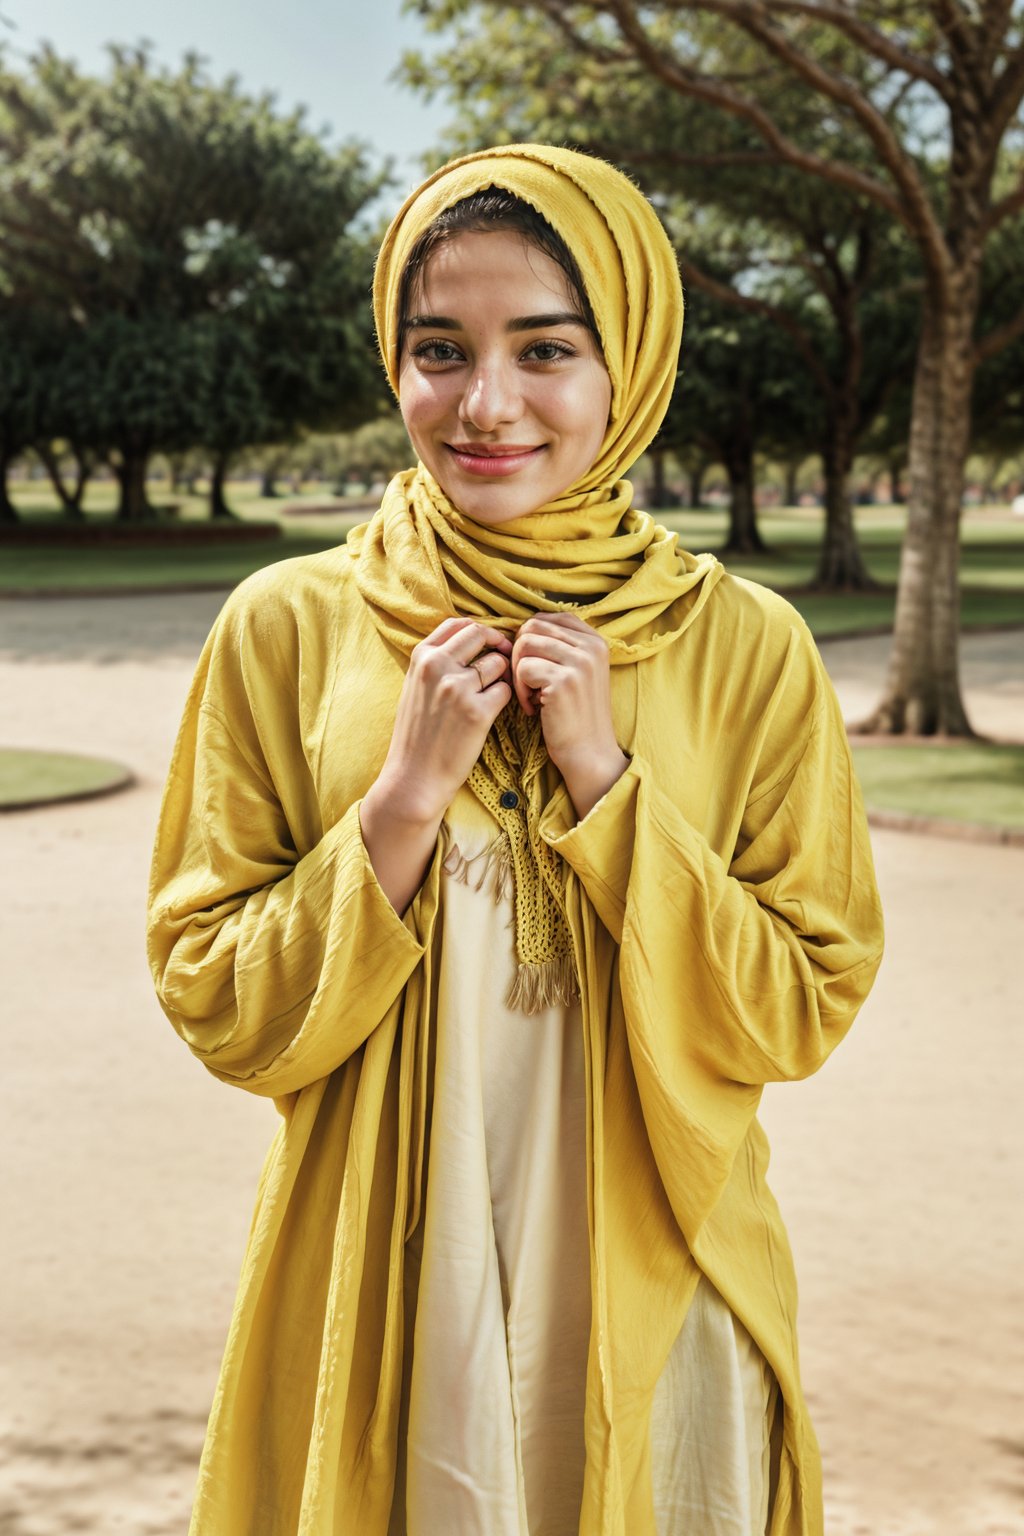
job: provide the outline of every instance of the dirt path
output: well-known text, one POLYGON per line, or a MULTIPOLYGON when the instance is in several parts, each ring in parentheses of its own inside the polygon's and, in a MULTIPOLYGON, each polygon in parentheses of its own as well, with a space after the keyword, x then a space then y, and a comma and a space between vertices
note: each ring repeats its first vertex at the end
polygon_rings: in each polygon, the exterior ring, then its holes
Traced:
MULTIPOLYGON (((0 939, 6 1080, 2 1129, 4 1273, 0 1328, 1 1403, 0 1530, 6 1536, 183 1536, 203 1427, 228 1320, 260 1162, 276 1120, 272 1107, 218 1084, 191 1059, 155 1006, 142 953, 142 916, 149 850, 170 745, 195 657, 219 598, 189 597, 0 604, 0 687, 4 740, 11 745, 72 748, 118 758, 137 769, 136 787, 114 798, 2 818, 4 903, 0 939)), ((876 988, 849 1039, 811 1082, 768 1091, 763 1117, 774 1147, 772 1178, 790 1229, 801 1279, 803 1371, 825 1457, 829 1536, 1013 1536, 1024 1532, 1024 1222, 1019 1211, 1024 1135, 1019 952, 1024 925, 1024 851, 879 832, 874 842, 888 918, 888 955, 876 988)), ((977 721, 996 699, 1021 707, 1019 635, 967 642, 967 672, 977 721)), ((885 649, 870 641, 826 646, 846 707, 857 710, 885 649)))

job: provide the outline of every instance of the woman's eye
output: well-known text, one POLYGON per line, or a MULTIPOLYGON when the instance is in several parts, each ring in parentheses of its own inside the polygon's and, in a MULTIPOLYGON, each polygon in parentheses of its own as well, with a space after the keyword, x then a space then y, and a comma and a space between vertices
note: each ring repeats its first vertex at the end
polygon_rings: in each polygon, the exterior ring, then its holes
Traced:
POLYGON ((572 348, 564 344, 553 341, 534 342, 527 350, 526 356, 532 356, 534 360, 541 362, 552 362, 564 357, 573 356, 572 348))
POLYGON ((442 340, 421 342, 414 350, 414 356, 429 363, 447 363, 458 359, 460 355, 457 348, 450 342, 442 340))

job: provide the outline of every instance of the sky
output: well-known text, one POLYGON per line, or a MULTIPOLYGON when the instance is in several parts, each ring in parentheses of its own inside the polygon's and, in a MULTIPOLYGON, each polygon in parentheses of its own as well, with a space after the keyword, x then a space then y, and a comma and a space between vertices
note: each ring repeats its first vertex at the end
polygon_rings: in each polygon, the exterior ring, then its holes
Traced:
POLYGON ((103 46, 110 41, 132 44, 148 38, 159 62, 175 67, 189 49, 204 55, 214 80, 236 72, 244 88, 256 95, 269 88, 285 111, 305 103, 310 128, 329 127, 334 142, 354 136, 371 145, 376 161, 389 154, 395 158, 396 184, 389 195, 395 202, 421 178, 418 157, 437 142, 448 112, 442 103, 429 104, 387 80, 404 50, 427 40, 416 18, 400 15, 401 0, 172 0, 0 0, 0 35, 15 60, 28 54, 44 39, 87 71, 103 72, 107 59, 103 46))

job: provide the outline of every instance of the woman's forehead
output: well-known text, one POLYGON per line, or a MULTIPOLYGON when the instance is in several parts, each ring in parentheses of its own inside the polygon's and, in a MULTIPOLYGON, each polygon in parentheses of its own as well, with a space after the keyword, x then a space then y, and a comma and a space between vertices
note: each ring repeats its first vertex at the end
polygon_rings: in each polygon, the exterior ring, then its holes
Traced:
POLYGON ((414 277, 410 290, 411 304, 418 309, 432 296, 447 295, 452 301, 480 297, 489 293, 495 298, 510 297, 517 292, 524 297, 531 295, 549 305, 555 301, 563 309, 576 310, 567 276, 558 263, 520 231, 499 228, 485 231, 462 231, 438 243, 414 277))

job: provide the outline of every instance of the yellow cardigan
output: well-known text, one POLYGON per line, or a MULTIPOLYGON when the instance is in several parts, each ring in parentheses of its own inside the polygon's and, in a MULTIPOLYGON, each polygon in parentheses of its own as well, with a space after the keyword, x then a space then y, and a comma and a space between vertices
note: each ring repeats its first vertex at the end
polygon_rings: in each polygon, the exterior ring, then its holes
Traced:
MULTIPOLYGON (((433 965, 444 829, 423 886, 401 919, 380 890, 361 838, 357 806, 385 760, 406 660, 380 636, 356 587, 351 558, 343 549, 280 564, 250 578, 228 600, 200 660, 172 761, 155 850, 150 896, 149 953, 159 998, 175 1029, 216 1077, 275 1100, 283 1118, 267 1157, 200 1473, 192 1536, 386 1536, 394 1483, 402 1370, 404 1244, 421 1219, 433 965)), ((881 961, 882 929, 866 826, 836 700, 805 624, 783 599, 726 575, 680 639, 646 660, 612 669, 613 714, 630 767, 580 824, 551 764, 541 832, 567 862, 567 907, 581 978, 589 1107, 587 1137, 592 1317, 584 1431, 587 1457, 580 1536, 655 1536, 647 1426, 656 1382, 685 1316, 699 1267, 750 1331, 779 1381, 784 1402, 783 1447, 770 1536, 822 1536, 820 1460, 798 1379, 795 1276, 783 1222, 765 1180, 769 1146, 755 1117, 763 1083, 810 1075, 845 1034, 881 961)))

